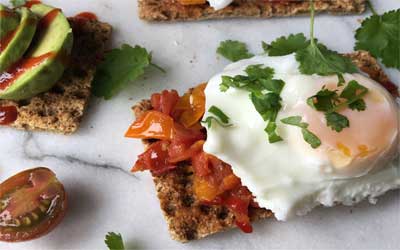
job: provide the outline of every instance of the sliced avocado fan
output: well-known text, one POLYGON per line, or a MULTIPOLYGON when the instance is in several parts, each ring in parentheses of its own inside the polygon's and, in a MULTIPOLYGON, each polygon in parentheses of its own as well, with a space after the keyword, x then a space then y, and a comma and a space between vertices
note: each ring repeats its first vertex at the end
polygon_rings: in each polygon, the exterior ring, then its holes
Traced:
POLYGON ((16 77, 2 86, 1 77, 0 78, 0 99, 19 100, 30 98, 40 93, 45 92, 53 87, 56 82, 60 79, 65 69, 65 58, 70 55, 73 43, 73 36, 71 27, 67 19, 60 10, 50 6, 42 4, 34 4, 30 9, 33 13, 37 15, 40 19, 36 35, 24 57, 18 64, 17 69, 12 69, 5 73, 16 77))
POLYGON ((0 51, 0 73, 6 70, 15 63, 21 59, 23 55, 27 50, 30 45, 35 33, 37 27, 38 19, 35 14, 30 11, 25 7, 21 7, 15 11, 9 10, 8 14, 4 17, 0 17, 1 26, 3 27, 3 18, 5 23, 10 23, 9 30, 3 37, 1 41, 2 43, 0 51), (17 17, 21 17, 20 21, 14 29, 11 28, 13 21, 6 21, 10 19, 8 16, 12 15, 13 12, 17 17))
POLYGON ((20 21, 20 17, 18 13, 12 10, 1 4, 0 5, 0 41, 4 37, 9 34, 10 31, 14 31, 17 28, 20 21))

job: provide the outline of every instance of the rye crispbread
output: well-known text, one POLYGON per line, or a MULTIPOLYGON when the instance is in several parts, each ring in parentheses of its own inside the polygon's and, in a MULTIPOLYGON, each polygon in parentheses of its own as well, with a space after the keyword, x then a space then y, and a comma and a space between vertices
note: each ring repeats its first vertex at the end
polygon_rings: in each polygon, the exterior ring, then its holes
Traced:
POLYGON ((67 67, 62 77, 50 91, 40 94, 28 100, 16 102, 12 101, 0 100, 0 106, 16 105, 18 112, 18 117, 16 121, 9 126, 25 130, 41 130, 65 134, 69 134, 75 132, 79 126, 91 95, 91 85, 96 69, 96 65, 101 58, 111 37, 111 26, 105 23, 93 20, 89 21, 84 21, 73 18, 69 19, 74 35, 74 45, 72 50, 72 54, 67 67))
MULTIPOLYGON (((303 15, 309 13, 309 0, 291 0, 287 2, 270 1, 262 0, 236 0, 226 8, 216 11, 207 4, 184 6, 179 3, 178 0, 138 0, 139 12, 139 18, 149 21, 182 21, 230 18, 266 18, 282 16, 288 16, 303 15)), ((366 7, 366 0, 316 0, 315 6, 316 12, 327 12, 333 14, 344 14, 361 13, 365 11, 366 7)))
MULTIPOLYGON (((175 169, 163 175, 159 176, 153 175, 153 179, 155 184, 157 195, 160 201, 160 206, 168 225, 172 239, 182 242, 199 239, 215 233, 220 232, 236 227, 233 214, 221 206, 212 206, 201 204, 194 194, 193 189, 193 172, 190 163, 183 163, 175 169)), ((353 53, 345 55, 353 60, 357 67, 367 74, 373 79, 379 82, 386 82, 388 78, 377 62, 368 52, 362 51, 358 51, 353 53)), ((144 100, 136 104, 132 109, 137 119, 145 112, 152 109, 151 104, 149 100, 144 100)), ((251 208, 250 213, 253 221, 274 216, 272 212, 264 209, 251 208)), ((143 140, 145 146, 151 144, 151 141, 143 140)))

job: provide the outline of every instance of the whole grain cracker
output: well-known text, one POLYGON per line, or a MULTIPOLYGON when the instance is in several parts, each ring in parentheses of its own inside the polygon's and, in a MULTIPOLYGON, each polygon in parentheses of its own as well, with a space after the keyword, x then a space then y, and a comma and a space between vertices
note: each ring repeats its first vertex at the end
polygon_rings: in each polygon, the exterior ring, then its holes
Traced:
MULTIPOLYGON (((282 16, 289 16, 304 15, 309 13, 309 0, 293 0, 286 2, 271 2, 263 0, 235 0, 226 8, 216 11, 207 4, 193 5, 188 5, 184 6, 180 4, 178 0, 138 0, 139 12, 139 17, 144 20, 151 21, 193 21, 211 19, 236 18, 268 18, 282 16)), ((361 13, 365 11, 366 7, 366 0, 316 0, 315 7, 316 12, 327 12, 333 14, 344 14, 361 13)))
MULTIPOLYGON (((155 184, 157 195, 160 201, 160 206, 168 225, 170 234, 173 239, 182 242, 186 242, 203 238, 209 235, 227 230, 236 227, 234 217, 232 213, 224 207, 215 205, 204 205, 197 199, 193 191, 193 170, 189 163, 183 163, 175 169, 161 176, 153 175, 153 180, 155 184)), ((385 82, 389 79, 377 62, 368 52, 362 51, 358 51, 353 53, 344 55, 350 58, 363 72, 367 73, 370 77, 378 82, 385 82)), ((273 213, 269 210, 258 208, 250 208, 250 216, 253 221, 261 219, 273 217, 273 213)), ((149 100, 143 100, 132 108, 137 119, 147 111, 152 109, 151 104, 149 100)), ((144 140, 144 145, 147 146, 153 142, 144 140)))
POLYGON ((4 106, 13 105, 17 107, 18 117, 16 121, 9 126, 24 130, 41 130, 65 134, 69 134, 75 132, 79 126, 89 101, 91 94, 91 85, 96 69, 96 65, 103 55, 107 45, 111 37, 111 25, 94 20, 83 21, 75 18, 70 18, 69 21, 73 30, 74 36, 74 44, 71 57, 67 68, 62 77, 50 91, 40 94, 30 99, 16 102, 12 101, 0 100, 0 106, 4 106))

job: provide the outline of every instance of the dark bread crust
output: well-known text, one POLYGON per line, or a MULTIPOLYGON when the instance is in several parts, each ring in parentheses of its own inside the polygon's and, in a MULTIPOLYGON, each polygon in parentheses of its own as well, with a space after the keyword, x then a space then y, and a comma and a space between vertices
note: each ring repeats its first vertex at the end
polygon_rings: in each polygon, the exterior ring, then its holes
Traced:
MULTIPOLYGON (((187 163, 182 163, 178 168, 160 176, 153 175, 153 178, 162 211, 169 227, 169 231, 173 239, 182 242, 186 242, 191 240, 200 239, 209 235, 236 227, 233 214, 221 206, 214 206, 202 205, 195 196, 193 190, 193 174, 192 167, 187 163)), ((368 52, 362 51, 358 51, 353 53, 345 55, 353 60, 353 61, 362 71, 366 73, 373 79, 379 82, 384 82, 389 80, 375 59, 368 52)), ((253 208, 249 210, 253 221, 265 218, 273 217, 273 213, 269 210, 253 208)), ((143 100, 132 108, 137 119, 146 111, 152 109, 151 104, 149 100, 143 100)), ((146 146, 152 142, 144 140, 146 146)))
POLYGON ((15 105, 18 111, 18 118, 11 126, 18 129, 29 130, 41 130, 65 134, 69 134, 74 132, 78 129, 91 94, 91 85, 95 72, 97 63, 102 56, 111 37, 111 25, 97 21, 80 21, 71 17, 69 20, 74 33, 74 45, 68 67, 62 77, 50 91, 46 92, 27 100, 17 102, 0 100, 0 106, 15 105))
MULTIPOLYGON (((229 6, 221 10, 216 11, 207 4, 184 6, 179 3, 178 0, 138 0, 140 18, 149 21, 181 21, 232 18, 267 18, 279 16, 291 16, 307 14, 309 11, 309 0, 294 0, 284 3, 271 2, 266 0, 236 0, 229 6)), ((365 11, 366 7, 366 0, 317 0, 315 6, 316 12, 328 12, 334 14, 340 14, 361 13, 365 11)))

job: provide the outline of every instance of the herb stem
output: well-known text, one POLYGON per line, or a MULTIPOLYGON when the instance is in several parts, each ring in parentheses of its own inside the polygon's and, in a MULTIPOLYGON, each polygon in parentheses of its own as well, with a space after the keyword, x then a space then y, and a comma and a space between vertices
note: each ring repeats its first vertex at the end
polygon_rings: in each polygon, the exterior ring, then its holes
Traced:
POLYGON ((157 69, 163 73, 165 74, 166 72, 166 70, 156 64, 152 63, 149 64, 149 65, 157 69))
POLYGON ((366 1, 367 5, 373 14, 374 15, 378 15, 378 14, 374 8, 370 0, 368 0, 366 1))
POLYGON ((314 27, 315 11, 314 0, 310 0, 310 16, 311 14, 310 23, 310 33, 311 45, 314 46, 315 46, 314 35, 314 27))

